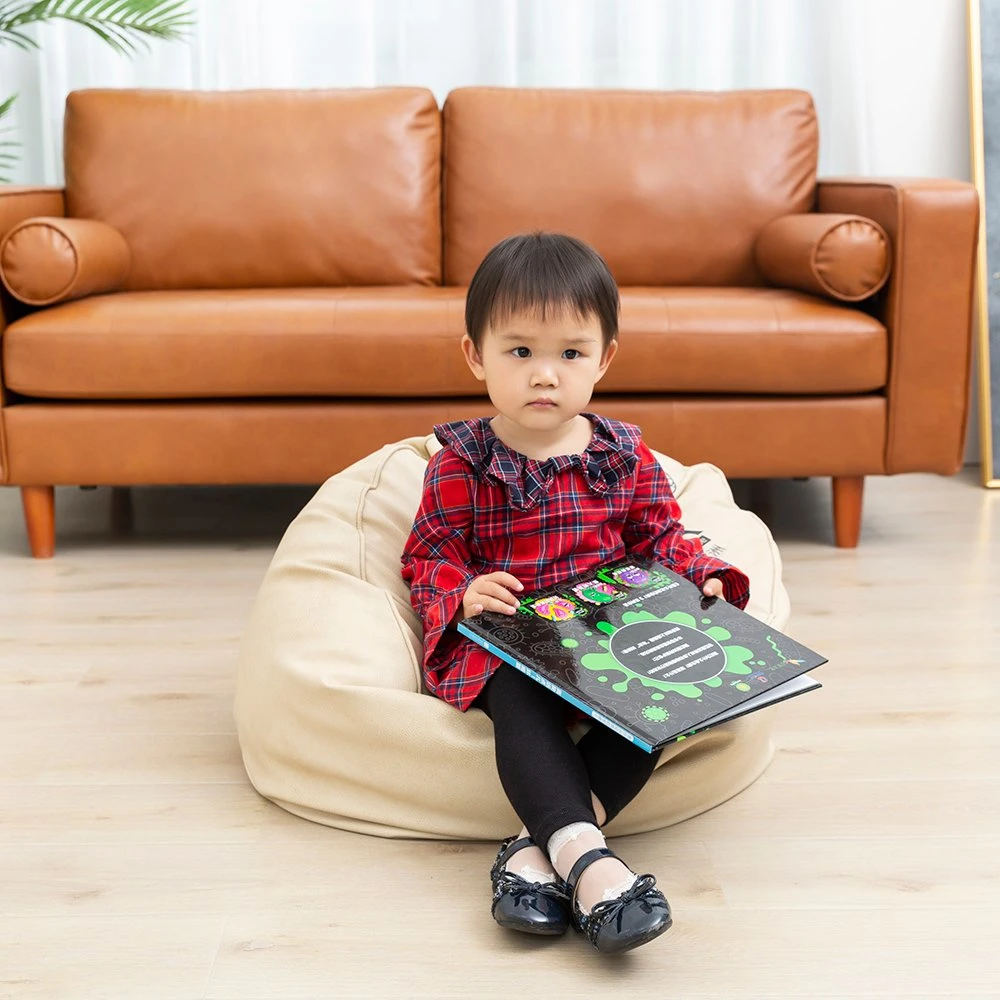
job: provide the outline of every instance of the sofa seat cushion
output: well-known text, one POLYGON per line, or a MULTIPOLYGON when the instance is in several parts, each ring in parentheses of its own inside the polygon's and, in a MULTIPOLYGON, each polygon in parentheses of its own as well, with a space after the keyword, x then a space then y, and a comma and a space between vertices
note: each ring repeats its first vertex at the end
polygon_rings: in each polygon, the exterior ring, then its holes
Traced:
POLYGON ((621 345, 618 355, 597 388, 602 393, 640 392, 737 393, 793 395, 871 392, 885 386, 888 372, 888 337, 883 323, 857 308, 836 304, 800 292, 758 288, 636 288, 622 291, 621 345))
MULTIPOLYGON (((464 325, 464 288, 391 287, 124 292, 69 302, 30 314, 12 324, 3 334, 3 363, 7 387, 30 397, 107 399, 323 396, 482 396, 482 385, 469 374, 458 346, 464 325)), ((794 395, 872 391, 886 384, 886 332, 880 323, 864 312, 799 293, 773 289, 632 289, 622 289, 621 351, 599 388, 602 393, 723 392, 794 395)))

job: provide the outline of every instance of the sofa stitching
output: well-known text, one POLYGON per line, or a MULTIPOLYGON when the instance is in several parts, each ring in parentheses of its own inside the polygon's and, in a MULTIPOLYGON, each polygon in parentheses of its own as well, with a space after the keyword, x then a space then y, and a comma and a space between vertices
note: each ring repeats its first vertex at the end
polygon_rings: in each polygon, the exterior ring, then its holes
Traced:
POLYGON ((820 282, 830 295, 852 303, 860 302, 878 292, 888 279, 891 268, 891 257, 888 238, 882 226, 873 220, 856 214, 849 218, 841 220, 829 229, 812 249, 810 266, 820 282), (882 273, 872 287, 854 295, 850 295, 841 292, 834 287, 820 270, 816 260, 818 252, 824 241, 840 228, 860 221, 873 229, 885 252, 885 261, 882 273))
POLYGON ((41 299, 35 298, 27 298, 12 289, 6 279, 6 267, 0 267, 0 277, 8 291, 12 296, 25 304, 38 307, 55 304, 68 292, 72 290, 74 284, 79 275, 79 258, 76 246, 71 236, 67 235, 64 231, 48 222, 43 222, 36 219, 29 219, 18 224, 8 232, 0 247, 0 261, 6 255, 6 251, 11 239, 17 235, 21 230, 35 227, 46 228, 63 237, 70 249, 73 257, 73 275, 67 284, 53 295, 41 299))

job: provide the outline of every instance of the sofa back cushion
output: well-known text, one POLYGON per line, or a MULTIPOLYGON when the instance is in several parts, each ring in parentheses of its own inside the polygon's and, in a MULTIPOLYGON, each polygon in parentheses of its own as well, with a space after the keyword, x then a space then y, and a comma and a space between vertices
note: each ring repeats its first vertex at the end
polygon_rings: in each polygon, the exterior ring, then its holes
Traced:
POLYGON ((762 283, 753 256, 754 239, 764 224, 777 216, 810 210, 814 201, 818 147, 817 121, 810 94, 799 91, 745 91, 714 93, 463 88, 450 93, 444 107, 444 207, 445 283, 466 284, 491 245, 513 233, 541 229, 565 232, 591 243, 604 255, 620 285, 754 285, 762 283))
POLYGON ((217 288, 411 284, 440 283, 440 113, 432 92, 421 87, 354 90, 208 92, 121 90, 80 91, 68 95, 65 128, 66 199, 69 216, 105 221, 122 232, 132 253, 127 289, 217 288))

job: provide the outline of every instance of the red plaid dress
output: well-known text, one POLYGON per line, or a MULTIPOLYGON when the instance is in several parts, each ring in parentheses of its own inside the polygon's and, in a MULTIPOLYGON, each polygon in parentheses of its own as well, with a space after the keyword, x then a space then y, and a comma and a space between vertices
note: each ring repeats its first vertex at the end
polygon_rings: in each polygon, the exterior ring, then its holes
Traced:
POLYGON ((679 508, 666 475, 642 439, 638 427, 587 413, 595 431, 585 452, 535 461, 507 447, 494 433, 487 418, 438 425, 433 430, 444 446, 428 463, 421 502, 402 556, 402 575, 411 588, 411 603, 423 622, 423 668, 427 690, 465 712, 502 661, 448 626, 461 606, 465 591, 475 577, 497 571, 510 572, 531 592, 629 554, 657 559, 700 586, 710 577, 720 577, 727 600, 742 609, 749 598, 749 580, 740 570, 705 554, 699 540, 684 538, 679 508))

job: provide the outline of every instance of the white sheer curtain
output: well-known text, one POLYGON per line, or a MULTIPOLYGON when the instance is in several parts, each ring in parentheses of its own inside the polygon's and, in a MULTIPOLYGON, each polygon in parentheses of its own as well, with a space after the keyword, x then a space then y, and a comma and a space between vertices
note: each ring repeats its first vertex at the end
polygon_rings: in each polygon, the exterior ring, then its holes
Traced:
POLYGON ((453 87, 475 84, 536 86, 701 89, 796 86, 813 92, 821 123, 821 173, 843 173, 969 176, 964 0, 421 0, 195 0, 196 25, 187 42, 155 43, 132 61, 119 56, 81 28, 57 22, 36 29, 42 51, 28 55, 8 46, 0 50, 0 97, 19 93, 13 120, 22 147, 16 182, 61 182, 62 108, 67 91, 86 87, 149 87, 223 89, 266 87, 333 87, 408 84, 429 86, 441 101, 453 87))

